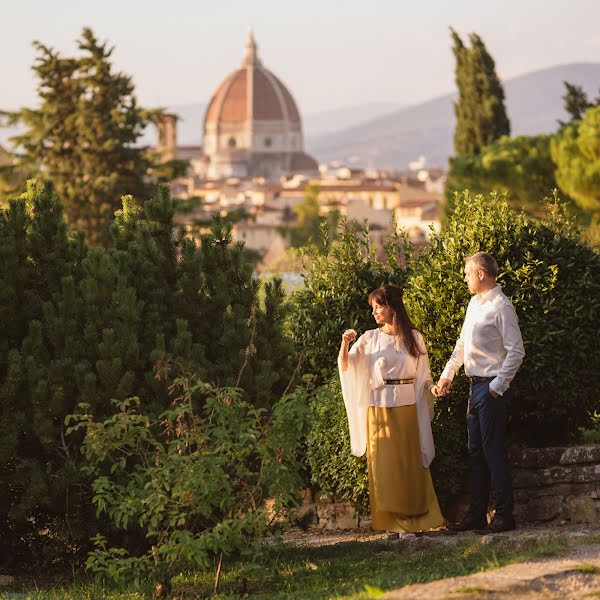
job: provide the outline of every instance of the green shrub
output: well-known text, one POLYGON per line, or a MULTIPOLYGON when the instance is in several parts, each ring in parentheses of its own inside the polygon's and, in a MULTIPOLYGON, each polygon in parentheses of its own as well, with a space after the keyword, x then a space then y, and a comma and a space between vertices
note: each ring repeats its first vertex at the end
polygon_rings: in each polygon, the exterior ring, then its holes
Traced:
POLYGON ((310 261, 310 267, 304 277, 305 286, 292 295, 293 308, 288 321, 291 334, 297 346, 297 351, 303 359, 302 367, 304 372, 315 376, 318 384, 328 381, 336 370, 336 360, 343 330, 354 327, 360 334, 375 326, 366 297, 370 291, 386 283, 403 284, 408 273, 401 263, 409 247, 402 236, 391 236, 387 245, 387 258, 385 262, 378 260, 375 246, 369 238, 368 229, 344 222, 341 226, 339 241, 330 248, 325 241, 322 248, 310 246, 306 252, 310 261))
MULTIPOLYGON (((306 278, 306 289, 296 295, 294 318, 302 333, 297 336, 308 359, 306 369, 328 381, 334 379, 341 330, 351 325, 361 331, 372 326, 365 295, 385 280, 405 284, 405 305, 417 328, 424 333, 434 378, 440 375, 459 335, 470 295, 463 279, 464 257, 480 250, 492 253, 500 263, 499 282, 517 310, 527 355, 512 387, 516 393, 511 409, 509 428, 511 442, 533 446, 565 444, 583 427, 589 427, 600 399, 600 393, 589 384, 600 377, 600 256, 582 240, 558 201, 550 205, 547 221, 537 222, 511 209, 505 198, 464 195, 455 198, 455 211, 442 233, 433 236, 429 250, 396 270, 376 261, 369 252, 361 253, 358 236, 347 231, 328 259, 316 260, 306 278)), ((365 507, 365 472, 349 459, 347 424, 338 384, 330 383, 317 390, 312 401, 316 416, 310 438, 319 442, 309 444, 308 455, 314 481, 320 488, 337 497, 351 499, 360 507, 365 507)), ((468 383, 462 369, 455 379, 449 396, 436 401, 436 412, 432 425, 437 454, 431 468, 436 491, 442 504, 453 494, 463 489, 466 464, 466 432, 465 419, 468 383)))
POLYGON ((259 537, 267 532, 269 522, 282 508, 299 503, 300 465, 297 458, 300 441, 306 433, 309 410, 299 396, 285 397, 277 403, 269 420, 264 420, 264 411, 253 407, 243 400, 238 389, 212 387, 192 377, 181 377, 172 384, 173 405, 156 419, 142 412, 137 398, 116 402, 117 412, 105 421, 98 420, 89 412, 68 418, 74 424, 70 431, 85 430, 82 449, 87 461, 85 471, 93 477, 94 503, 99 515, 107 515, 119 531, 140 531, 146 543, 135 549, 113 544, 101 533, 94 538, 96 549, 90 553, 86 566, 101 579, 111 579, 122 585, 132 584, 141 589, 151 584, 167 592, 173 575, 187 569, 209 569, 214 559, 238 555, 254 559, 258 551, 259 537), (267 499, 272 501, 271 513, 267 509, 267 499))
POLYGON ((334 377, 331 382, 319 387, 311 398, 310 405, 312 409, 313 426, 307 438, 307 447, 306 456, 310 469, 312 482, 316 484, 322 492, 339 501, 350 501, 360 514, 367 514, 369 509, 369 486, 366 461, 366 456, 356 457, 351 454, 348 423, 338 378, 334 377))
POLYGON ((164 187, 140 209, 127 197, 112 226, 113 248, 87 247, 79 233, 70 231, 64 222, 61 203, 50 183, 29 182, 26 194, 0 212, 0 468, 0 552, 19 565, 34 565, 36 557, 30 553, 40 541, 69 538, 65 552, 86 540, 93 521, 89 503, 90 490, 80 471, 79 438, 66 438, 64 420, 81 401, 89 404, 95 417, 107 417, 114 411, 109 399, 123 400, 134 395, 144 398, 144 413, 156 416, 169 407, 168 381, 155 378, 155 365, 173 358, 214 385, 240 388, 250 403, 270 410, 288 384, 293 368, 291 343, 283 331, 286 303, 279 279, 264 286, 264 303, 259 300, 260 285, 243 255, 243 246, 232 242, 230 224, 217 220, 199 244, 181 233, 174 235, 174 204, 164 187), (48 528, 54 535, 37 535, 48 528))
MULTIPOLYGON (((489 252, 496 257, 500 268, 498 280, 516 308, 527 354, 513 385, 515 396, 512 406, 510 433, 514 441, 534 446, 566 443, 582 427, 589 425, 593 409, 599 405, 600 394, 588 385, 600 375, 600 346, 597 341, 600 330, 600 256, 587 244, 581 241, 578 231, 567 217, 559 201, 549 205, 547 220, 538 222, 510 209, 505 198, 473 196, 466 193, 456 199, 456 211, 444 230, 433 238, 429 252, 414 263, 406 293, 407 309, 428 341, 433 374, 439 375, 459 334, 470 295, 463 280, 464 257, 480 250, 489 252)), ((462 371, 448 399, 438 401, 438 409, 446 403, 459 405, 462 412, 466 395, 466 382, 462 371)), ((442 430, 437 426, 437 441, 442 430)))
POLYGON ((303 361, 302 368, 308 379, 303 388, 307 400, 313 410, 313 423, 306 445, 306 458, 311 475, 311 481, 323 492, 339 500, 350 500, 361 514, 368 512, 368 482, 365 458, 354 458, 350 452, 348 425, 337 373, 337 356, 343 330, 352 327, 361 333, 376 326, 366 297, 370 291, 387 282, 402 284, 406 279, 408 271, 403 264, 410 249, 403 236, 391 236, 387 244, 387 257, 385 261, 378 259, 375 246, 369 236, 368 228, 343 222, 340 231, 339 241, 329 248, 326 242, 322 248, 310 247, 307 251, 310 267, 304 278, 306 286, 293 294, 289 326, 303 361))
POLYGON ((544 203, 543 199, 551 190, 557 188, 555 173, 556 166, 552 160, 550 153, 551 136, 542 134, 535 136, 518 136, 513 138, 503 136, 484 148, 477 154, 461 155, 451 159, 447 185, 448 211, 453 212, 453 191, 467 189, 472 192, 486 194, 492 191, 505 192, 514 208, 522 208, 531 214, 538 215, 543 213, 544 203))

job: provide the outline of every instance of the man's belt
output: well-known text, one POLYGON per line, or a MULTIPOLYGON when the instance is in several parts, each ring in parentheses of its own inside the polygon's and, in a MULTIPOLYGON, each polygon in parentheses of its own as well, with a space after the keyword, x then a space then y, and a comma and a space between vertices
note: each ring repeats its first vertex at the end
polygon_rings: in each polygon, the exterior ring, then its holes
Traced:
POLYGON ((471 385, 477 384, 478 383, 487 382, 492 380, 495 379, 495 376, 486 377, 480 376, 471 376, 473 377, 468 377, 468 379, 471 385))
POLYGON ((409 378, 407 379, 385 379, 383 380, 385 385, 399 385, 410 384, 414 383, 415 379, 413 378, 409 378))

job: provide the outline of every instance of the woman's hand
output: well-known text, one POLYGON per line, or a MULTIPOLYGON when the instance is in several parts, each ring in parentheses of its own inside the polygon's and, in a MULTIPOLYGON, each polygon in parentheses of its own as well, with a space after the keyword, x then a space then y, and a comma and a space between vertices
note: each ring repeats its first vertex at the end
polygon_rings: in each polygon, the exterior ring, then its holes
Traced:
POLYGON ((352 329, 348 329, 343 332, 342 337, 342 341, 346 343, 348 343, 352 342, 356 339, 357 335, 357 334, 356 330, 352 329))

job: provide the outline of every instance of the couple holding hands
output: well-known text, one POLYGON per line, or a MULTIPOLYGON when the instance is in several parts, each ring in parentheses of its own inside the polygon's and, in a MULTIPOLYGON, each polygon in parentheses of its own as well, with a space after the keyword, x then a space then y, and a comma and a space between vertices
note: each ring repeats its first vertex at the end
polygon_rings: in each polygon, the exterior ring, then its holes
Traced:
POLYGON ((510 385, 525 355, 522 339, 514 307, 496 282, 498 266, 491 254, 480 252, 465 258, 464 278, 473 297, 469 303, 460 336, 437 384, 432 379, 427 351, 423 337, 413 326, 403 304, 402 287, 386 284, 371 293, 368 300, 378 327, 367 331, 357 339, 357 332, 351 328, 343 333, 338 359, 342 391, 349 424, 352 455, 361 456, 367 451, 371 515, 373 529, 403 534, 441 527, 444 523, 428 468, 435 454, 431 425, 434 398, 446 395, 456 372, 463 364, 470 383, 467 417, 470 484, 470 506, 462 521, 446 526, 451 531, 475 530, 479 533, 495 533, 514 529, 512 481, 505 453, 506 404, 511 395, 510 385), (495 484, 496 496, 495 516, 487 523, 487 510, 492 476, 495 484))

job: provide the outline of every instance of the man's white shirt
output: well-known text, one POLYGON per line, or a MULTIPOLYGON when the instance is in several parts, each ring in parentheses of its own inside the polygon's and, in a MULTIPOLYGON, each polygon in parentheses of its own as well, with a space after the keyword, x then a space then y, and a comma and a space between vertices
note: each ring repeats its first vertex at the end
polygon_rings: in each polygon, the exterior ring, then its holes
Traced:
POLYGON ((501 395, 508 389, 525 355, 522 338, 515 309, 508 298, 503 293, 500 285, 472 297, 467 309, 463 326, 454 350, 440 377, 452 380, 459 368, 464 364, 466 376, 495 377, 490 383, 491 390, 501 395))

